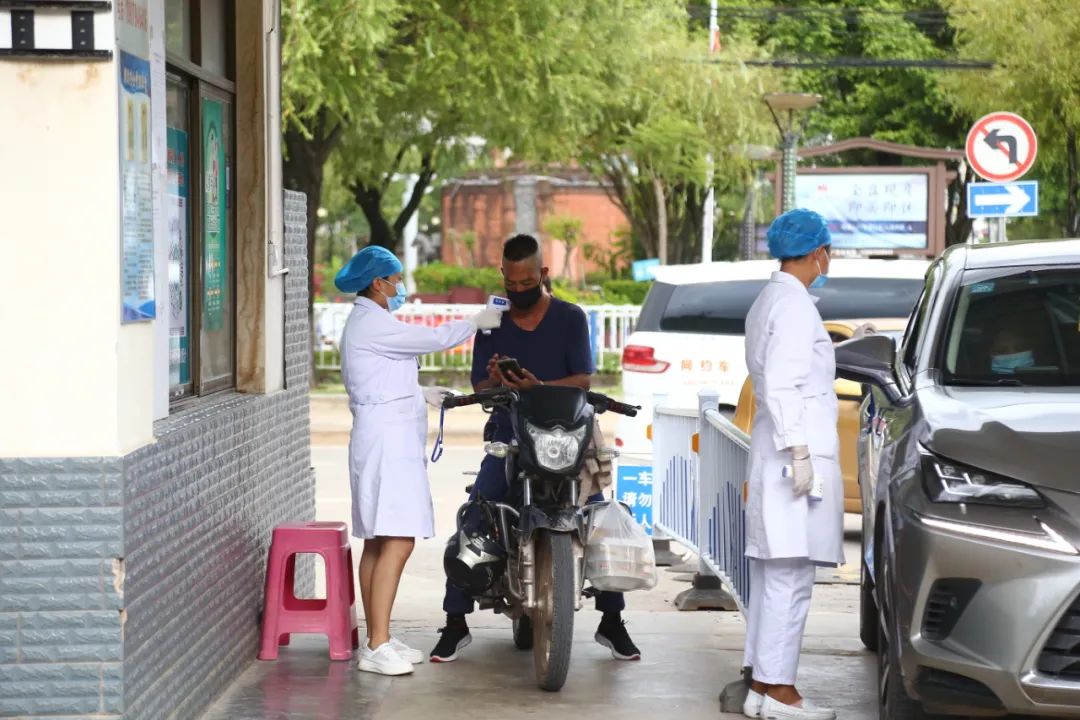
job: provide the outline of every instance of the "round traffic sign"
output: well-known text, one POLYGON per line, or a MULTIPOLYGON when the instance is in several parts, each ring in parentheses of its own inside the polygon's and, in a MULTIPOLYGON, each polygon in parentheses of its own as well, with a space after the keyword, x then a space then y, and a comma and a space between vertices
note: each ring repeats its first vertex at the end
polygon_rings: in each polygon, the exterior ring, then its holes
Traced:
POLYGON ((1037 153, 1037 138, 1030 124, 1020 116, 1010 112, 997 112, 986 115, 976 122, 968 133, 966 144, 967 161, 979 176, 993 182, 1008 182, 1018 179, 1028 172, 1034 163, 1037 153))

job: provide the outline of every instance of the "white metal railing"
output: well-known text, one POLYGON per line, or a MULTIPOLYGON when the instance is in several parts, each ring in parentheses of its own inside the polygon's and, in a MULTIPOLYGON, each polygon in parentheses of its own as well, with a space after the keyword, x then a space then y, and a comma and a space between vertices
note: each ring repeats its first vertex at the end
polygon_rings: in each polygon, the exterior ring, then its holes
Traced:
MULTIPOLYGON (((627 338, 632 333, 641 308, 634 305, 582 305, 588 319, 594 359, 598 369, 603 369, 606 361, 609 368, 620 357, 627 338)), ((316 368, 320 370, 340 370, 339 342, 353 305, 342 303, 316 303, 314 307, 313 348, 316 368)), ((409 303, 396 312, 394 316, 405 322, 421 324, 434 327, 451 320, 460 319, 479 312, 483 306, 470 304, 443 304, 409 303)), ((426 355, 421 358, 421 370, 470 369, 472 362, 472 338, 465 343, 450 350, 426 355)))
POLYGON ((699 435, 699 496, 702 509, 700 527, 700 556, 704 564, 723 581, 740 608, 744 613, 749 595, 749 560, 745 557, 746 541, 746 516, 744 498, 744 485, 748 478, 750 437, 713 408, 703 410, 699 435))
POLYGON ((696 463, 692 447, 693 437, 697 431, 698 413, 693 409, 669 407, 659 403, 653 409, 653 498, 654 528, 696 552, 698 544, 696 463))
POLYGON ((716 410, 720 395, 714 390, 701 390, 698 409, 665 407, 659 398, 654 411, 652 429, 654 470, 653 498, 654 526, 699 555, 703 572, 718 577, 744 613, 749 595, 749 564, 745 557, 745 528, 744 485, 748 475, 750 437, 716 410))

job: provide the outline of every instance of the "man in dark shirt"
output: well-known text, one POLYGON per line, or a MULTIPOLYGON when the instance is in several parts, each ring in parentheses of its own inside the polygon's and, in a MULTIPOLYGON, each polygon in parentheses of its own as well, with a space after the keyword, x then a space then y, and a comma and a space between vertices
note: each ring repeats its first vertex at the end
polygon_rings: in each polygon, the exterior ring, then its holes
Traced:
MULTIPOLYGON (((488 334, 478 333, 475 338, 471 381, 476 391, 503 385, 516 388, 527 388, 539 384, 570 386, 588 390, 594 369, 586 317, 580 308, 552 297, 545 285, 547 270, 543 265, 539 243, 529 235, 516 235, 504 244, 502 269, 507 296, 511 303, 511 310, 503 314, 502 326, 488 334), (522 376, 503 376, 495 362, 499 357, 516 359, 522 370, 522 376)), ((447 614, 447 623, 431 656, 432 662, 452 662, 472 640, 465 616, 474 611, 474 601, 469 593, 447 582, 444 610, 447 614)), ((609 649, 617 660, 640 660, 640 652, 629 637, 621 617, 625 602, 621 593, 599 593, 595 607, 604 614, 594 639, 609 649)), ((470 498, 497 502, 505 500, 507 492, 504 460, 487 455, 482 462, 470 498)), ((485 429, 485 439, 509 443, 514 435, 506 411, 496 411, 485 429)), ((598 495, 589 500, 602 501, 604 496, 598 495)))

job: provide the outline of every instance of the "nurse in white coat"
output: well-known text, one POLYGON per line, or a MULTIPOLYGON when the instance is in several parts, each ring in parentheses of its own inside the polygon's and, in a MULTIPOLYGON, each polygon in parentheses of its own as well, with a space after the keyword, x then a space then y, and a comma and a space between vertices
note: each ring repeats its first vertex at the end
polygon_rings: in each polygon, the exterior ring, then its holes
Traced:
POLYGON ((777 218, 768 231, 769 250, 782 263, 749 311, 746 323, 746 356, 758 409, 752 426, 746 530, 751 572, 745 663, 753 669, 753 683, 743 713, 768 720, 833 720, 835 712, 805 703, 795 686, 805 624, 810 606, 816 566, 843 564, 843 488, 838 456, 837 410, 834 349, 808 288, 823 286, 829 269, 831 236, 822 217, 807 210, 793 210, 777 218))
POLYGON ((400 579, 417 537, 429 538, 434 535, 433 509, 426 468, 427 415, 425 401, 437 406, 445 389, 419 387, 417 358, 427 353, 449 349, 469 339, 479 329, 498 328, 502 314, 489 308, 468 319, 450 322, 434 328, 404 323, 390 315, 405 302, 406 292, 401 279, 402 263, 387 249, 371 245, 358 252, 338 273, 334 282, 341 291, 359 293, 341 338, 342 374, 354 420, 348 453, 352 496, 352 535, 365 541, 359 570, 362 601, 369 640, 362 649, 358 669, 386 675, 411 674, 414 663, 423 662, 424 655, 390 636, 390 618, 400 579))

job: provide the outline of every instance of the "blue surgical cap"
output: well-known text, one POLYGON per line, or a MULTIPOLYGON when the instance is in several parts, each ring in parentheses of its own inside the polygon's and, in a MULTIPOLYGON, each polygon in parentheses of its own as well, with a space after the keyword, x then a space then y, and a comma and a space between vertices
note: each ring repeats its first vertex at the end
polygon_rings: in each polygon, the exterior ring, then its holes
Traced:
POLYGON ((781 260, 806 256, 820 247, 831 245, 832 239, 826 222, 818 213, 803 209, 795 209, 778 216, 769 227, 767 234, 769 252, 774 257, 781 260))
POLYGON ((381 246, 369 245, 358 252, 339 270, 335 278, 335 285, 341 292, 357 293, 368 288, 376 278, 386 278, 402 271, 402 264, 392 252, 381 246))

